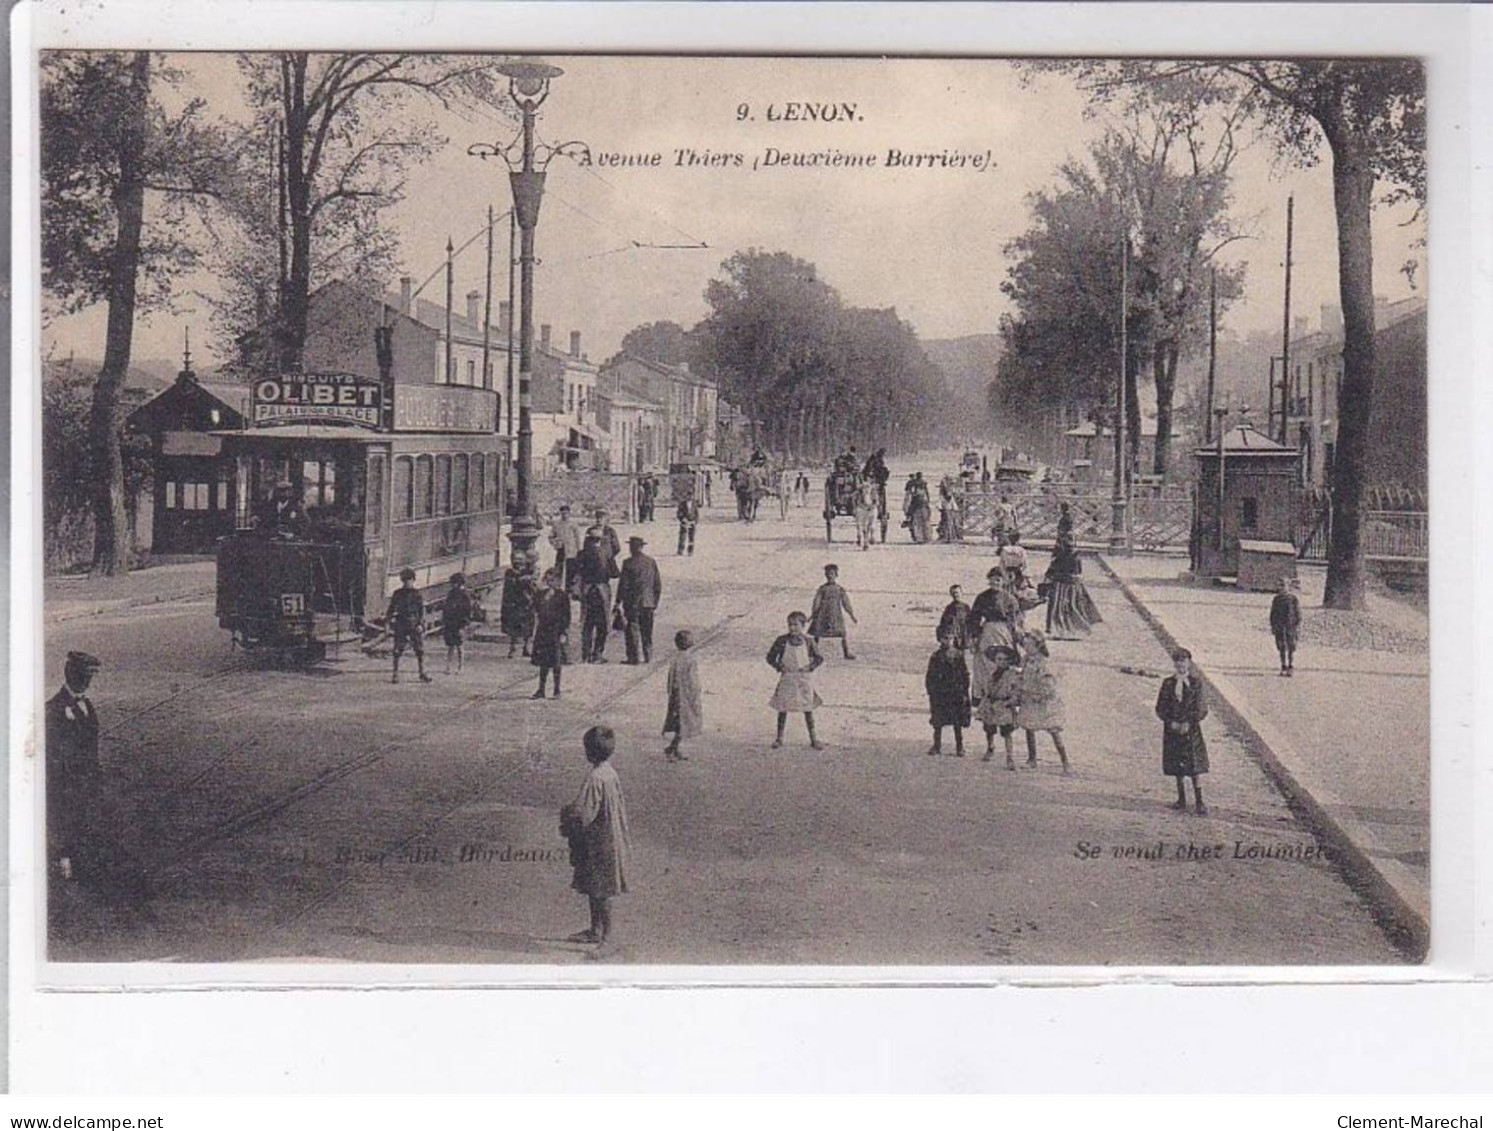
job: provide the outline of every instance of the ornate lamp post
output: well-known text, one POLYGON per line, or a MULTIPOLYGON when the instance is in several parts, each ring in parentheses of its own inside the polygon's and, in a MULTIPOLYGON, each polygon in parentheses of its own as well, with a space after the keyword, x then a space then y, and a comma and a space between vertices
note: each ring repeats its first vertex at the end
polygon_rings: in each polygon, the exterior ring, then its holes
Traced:
POLYGON ((556 146, 534 143, 535 112, 548 96, 550 81, 563 73, 560 68, 533 59, 502 63, 496 69, 510 79, 510 95, 521 113, 520 135, 504 146, 482 143, 471 146, 468 154, 482 158, 501 157, 508 166, 515 214, 520 233, 520 346, 518 392, 519 410, 516 500, 517 511, 509 535, 513 553, 530 550, 540 535, 532 504, 532 425, 533 321, 534 243, 548 162, 557 154, 585 150, 581 143, 569 142, 556 146))

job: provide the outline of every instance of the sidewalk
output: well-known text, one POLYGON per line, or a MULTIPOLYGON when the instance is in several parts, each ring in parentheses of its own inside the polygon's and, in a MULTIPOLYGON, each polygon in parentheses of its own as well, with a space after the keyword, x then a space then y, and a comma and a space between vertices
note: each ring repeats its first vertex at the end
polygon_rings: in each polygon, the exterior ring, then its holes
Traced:
POLYGON ((1185 558, 1140 555, 1101 559, 1158 632, 1190 650, 1225 711, 1237 717, 1278 786, 1304 808, 1326 836, 1337 842, 1349 867, 1371 889, 1383 909, 1425 943, 1429 920, 1429 692, 1428 619, 1415 609, 1373 594, 1362 614, 1321 609, 1324 570, 1306 569, 1301 575, 1302 628, 1294 678, 1282 679, 1267 619, 1271 596, 1217 585, 1188 585, 1179 580, 1185 558))
POLYGON ((117 577, 94 577, 84 574, 48 576, 45 580, 45 622, 59 623, 139 606, 209 596, 215 589, 215 561, 206 560, 139 569, 117 577))

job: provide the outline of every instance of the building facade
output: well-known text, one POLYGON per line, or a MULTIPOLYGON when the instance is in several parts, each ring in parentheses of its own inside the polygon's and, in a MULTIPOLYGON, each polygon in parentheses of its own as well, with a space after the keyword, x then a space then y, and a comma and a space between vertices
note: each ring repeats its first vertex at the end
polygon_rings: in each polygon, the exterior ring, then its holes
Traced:
MULTIPOLYGON (((1425 489, 1428 465, 1427 434, 1426 302, 1417 296, 1397 302, 1376 299, 1375 367, 1365 486, 1425 489)), ((1343 325, 1339 308, 1324 304, 1318 329, 1310 330, 1307 318, 1296 318, 1290 349, 1289 378, 1285 392, 1286 437, 1299 451, 1298 485, 1322 488, 1329 485, 1336 452, 1343 373, 1343 325)))
POLYGON ((691 458, 716 458, 717 451, 719 403, 717 386, 712 379, 691 371, 688 365, 666 365, 624 354, 607 365, 603 385, 610 396, 658 406, 661 433, 656 440, 656 457, 648 462, 663 465, 691 458))

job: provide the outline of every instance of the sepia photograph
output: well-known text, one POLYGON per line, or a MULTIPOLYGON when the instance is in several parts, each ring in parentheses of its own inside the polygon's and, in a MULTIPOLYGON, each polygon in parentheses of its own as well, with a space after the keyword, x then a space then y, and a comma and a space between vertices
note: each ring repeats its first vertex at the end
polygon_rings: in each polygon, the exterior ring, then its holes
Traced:
POLYGON ((1416 966, 1432 947, 1426 65, 1416 56, 912 56, 104 50, 39 52, 39 347, 26 380, 40 388, 41 741, 30 777, 36 886, 42 975, 77 964, 183 964, 640 967, 1416 966))

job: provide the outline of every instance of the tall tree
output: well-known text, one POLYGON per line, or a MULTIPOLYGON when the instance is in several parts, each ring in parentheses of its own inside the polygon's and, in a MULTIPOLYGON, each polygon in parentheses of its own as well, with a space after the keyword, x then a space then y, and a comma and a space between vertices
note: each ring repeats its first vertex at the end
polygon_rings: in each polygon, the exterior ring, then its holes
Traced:
POLYGON ((432 123, 420 117, 420 100, 458 111, 482 105, 507 114, 506 81, 497 76, 492 57, 401 54, 278 52, 240 55, 239 64, 256 117, 238 138, 235 186, 230 202, 238 238, 225 247, 224 266, 229 283, 217 323, 221 335, 235 338, 270 314, 273 328, 261 362, 299 369, 308 331, 309 295, 321 282, 338 277, 380 288, 392 274, 399 250, 393 234, 380 222, 382 211, 402 199, 408 169, 444 142, 432 123))
POLYGON ((611 365, 626 355, 667 365, 677 365, 691 362, 691 345, 684 327, 674 321, 663 320, 640 325, 629 331, 623 338, 620 349, 606 364, 611 365))
POLYGON ((93 569, 101 574, 126 572, 132 552, 121 438, 123 422, 122 387, 130 363, 136 313, 169 301, 171 281, 196 261, 196 252, 183 236, 181 201, 212 194, 219 135, 202 124, 200 100, 170 114, 152 99, 152 78, 175 81, 174 71, 154 71, 150 53, 60 52, 43 56, 41 100, 42 280, 52 312, 74 312, 101 301, 107 304, 104 359, 94 387, 90 412, 90 479, 95 535, 93 569), (147 216, 147 194, 164 196, 166 203, 153 220, 147 216))
POLYGON ((1081 84, 1097 101, 1147 104, 1172 102, 1180 84, 1206 89, 1207 102, 1228 112, 1242 111, 1285 158, 1307 167, 1317 162, 1324 142, 1331 161, 1338 244, 1340 298, 1344 321, 1343 379, 1338 408, 1337 444, 1332 476, 1332 530, 1324 603, 1331 608, 1362 608, 1365 599, 1366 569, 1360 537, 1375 359, 1372 222, 1376 189, 1382 189, 1386 200, 1425 203, 1425 76, 1419 59, 1293 59, 1277 60, 1087 61, 1058 65, 1076 74, 1081 84))

